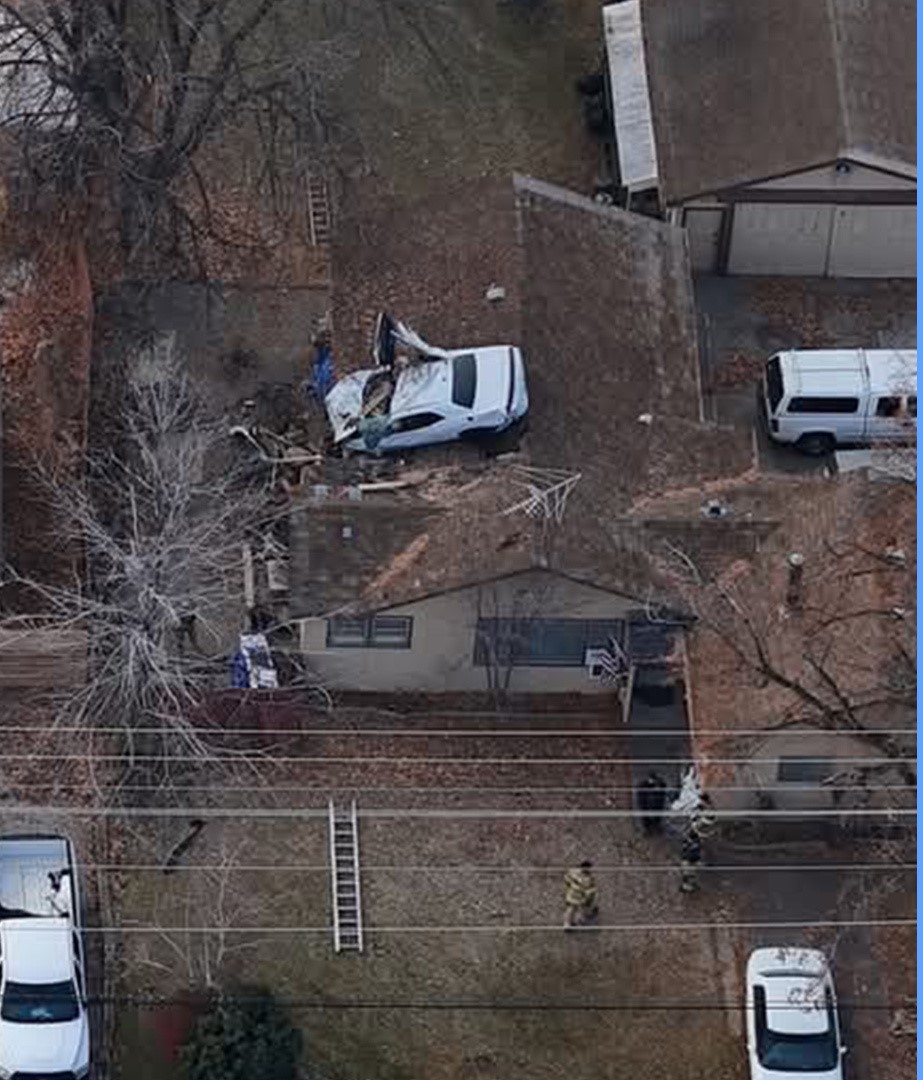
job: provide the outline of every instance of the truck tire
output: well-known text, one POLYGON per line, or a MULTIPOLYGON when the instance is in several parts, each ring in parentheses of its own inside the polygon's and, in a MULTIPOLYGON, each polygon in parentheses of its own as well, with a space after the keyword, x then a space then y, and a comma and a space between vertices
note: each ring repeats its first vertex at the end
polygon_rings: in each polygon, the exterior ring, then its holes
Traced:
POLYGON ((835 444, 833 437, 826 433, 807 433, 798 439, 796 446, 801 452, 810 456, 819 457, 830 454, 834 450, 835 444))

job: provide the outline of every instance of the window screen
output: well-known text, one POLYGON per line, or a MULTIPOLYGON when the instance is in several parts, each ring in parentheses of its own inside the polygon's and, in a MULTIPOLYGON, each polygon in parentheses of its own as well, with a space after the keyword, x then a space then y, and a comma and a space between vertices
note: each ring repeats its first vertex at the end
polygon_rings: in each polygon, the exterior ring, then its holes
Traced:
POLYGON ((852 397, 794 397, 788 402, 787 413, 842 414, 855 414, 858 410, 859 403, 858 398, 852 397))
POLYGON ((452 401, 457 405, 468 409, 473 405, 476 391, 476 362, 474 354, 469 353, 454 357, 452 364, 452 401))
POLYGON ((474 662, 478 667, 493 664, 517 666, 556 666, 583 667, 587 649, 606 647, 613 636, 621 643, 624 637, 624 623, 616 620, 536 619, 478 619, 475 641, 474 662))
POLYGON ((833 766, 831 760, 814 757, 790 756, 784 756, 779 759, 778 772, 778 781, 784 783, 819 783, 833 774, 833 766))
POLYGON ((376 616, 368 618, 334 618, 327 621, 327 648, 411 648, 413 617, 376 616))

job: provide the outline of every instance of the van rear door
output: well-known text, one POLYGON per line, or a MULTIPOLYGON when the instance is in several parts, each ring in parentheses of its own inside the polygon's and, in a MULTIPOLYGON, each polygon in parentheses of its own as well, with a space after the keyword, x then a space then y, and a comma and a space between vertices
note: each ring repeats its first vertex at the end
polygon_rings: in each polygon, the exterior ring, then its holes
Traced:
POLYGON ((764 378, 764 394, 768 418, 775 416, 778 408, 785 395, 785 391, 779 355, 775 355, 766 362, 764 378))

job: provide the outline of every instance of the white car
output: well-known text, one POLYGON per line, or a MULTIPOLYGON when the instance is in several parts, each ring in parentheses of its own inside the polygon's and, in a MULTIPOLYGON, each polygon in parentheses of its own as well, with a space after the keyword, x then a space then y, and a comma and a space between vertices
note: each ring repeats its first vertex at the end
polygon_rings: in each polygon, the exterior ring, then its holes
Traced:
POLYGON ((433 349, 384 313, 379 317, 374 349, 377 367, 352 373, 339 381, 324 399, 335 443, 350 451, 381 453, 401 451, 421 446, 499 434, 525 418, 529 406, 524 363, 520 349, 507 345, 454 350, 433 349), (418 358, 404 362, 395 355, 395 340, 409 343, 418 358))
POLYGON ((846 1052, 841 1041, 835 993, 827 959, 820 950, 795 947, 758 948, 750 955, 746 972, 746 1008, 747 1040, 751 1080, 842 1080, 842 1057, 846 1052))
POLYGON ((69 918, 24 917, 3 920, 0 924, 0 945, 2 969, 0 986, 0 1078, 20 1080, 50 1076, 81 1080, 89 1074, 89 1028, 85 1002, 83 965, 79 937, 69 918))

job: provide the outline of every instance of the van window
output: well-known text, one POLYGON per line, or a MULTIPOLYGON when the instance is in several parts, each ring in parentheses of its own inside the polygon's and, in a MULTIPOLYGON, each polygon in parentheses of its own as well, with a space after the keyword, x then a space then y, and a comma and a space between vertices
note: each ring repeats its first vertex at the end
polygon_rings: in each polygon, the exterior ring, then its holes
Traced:
POLYGON ((900 414, 901 408, 901 398, 897 396, 879 397, 876 407, 876 417, 891 418, 896 417, 900 414))
POLYGON ((917 395, 912 395, 907 398, 908 406, 908 412, 911 417, 916 418, 917 414, 917 395))
POLYGON ((775 413, 784 395, 784 390, 779 357, 772 357, 766 364, 766 389, 771 412, 775 413))
POLYGON ((857 397, 794 397, 789 401, 786 412, 793 413, 854 414, 858 411, 859 401, 857 397))

